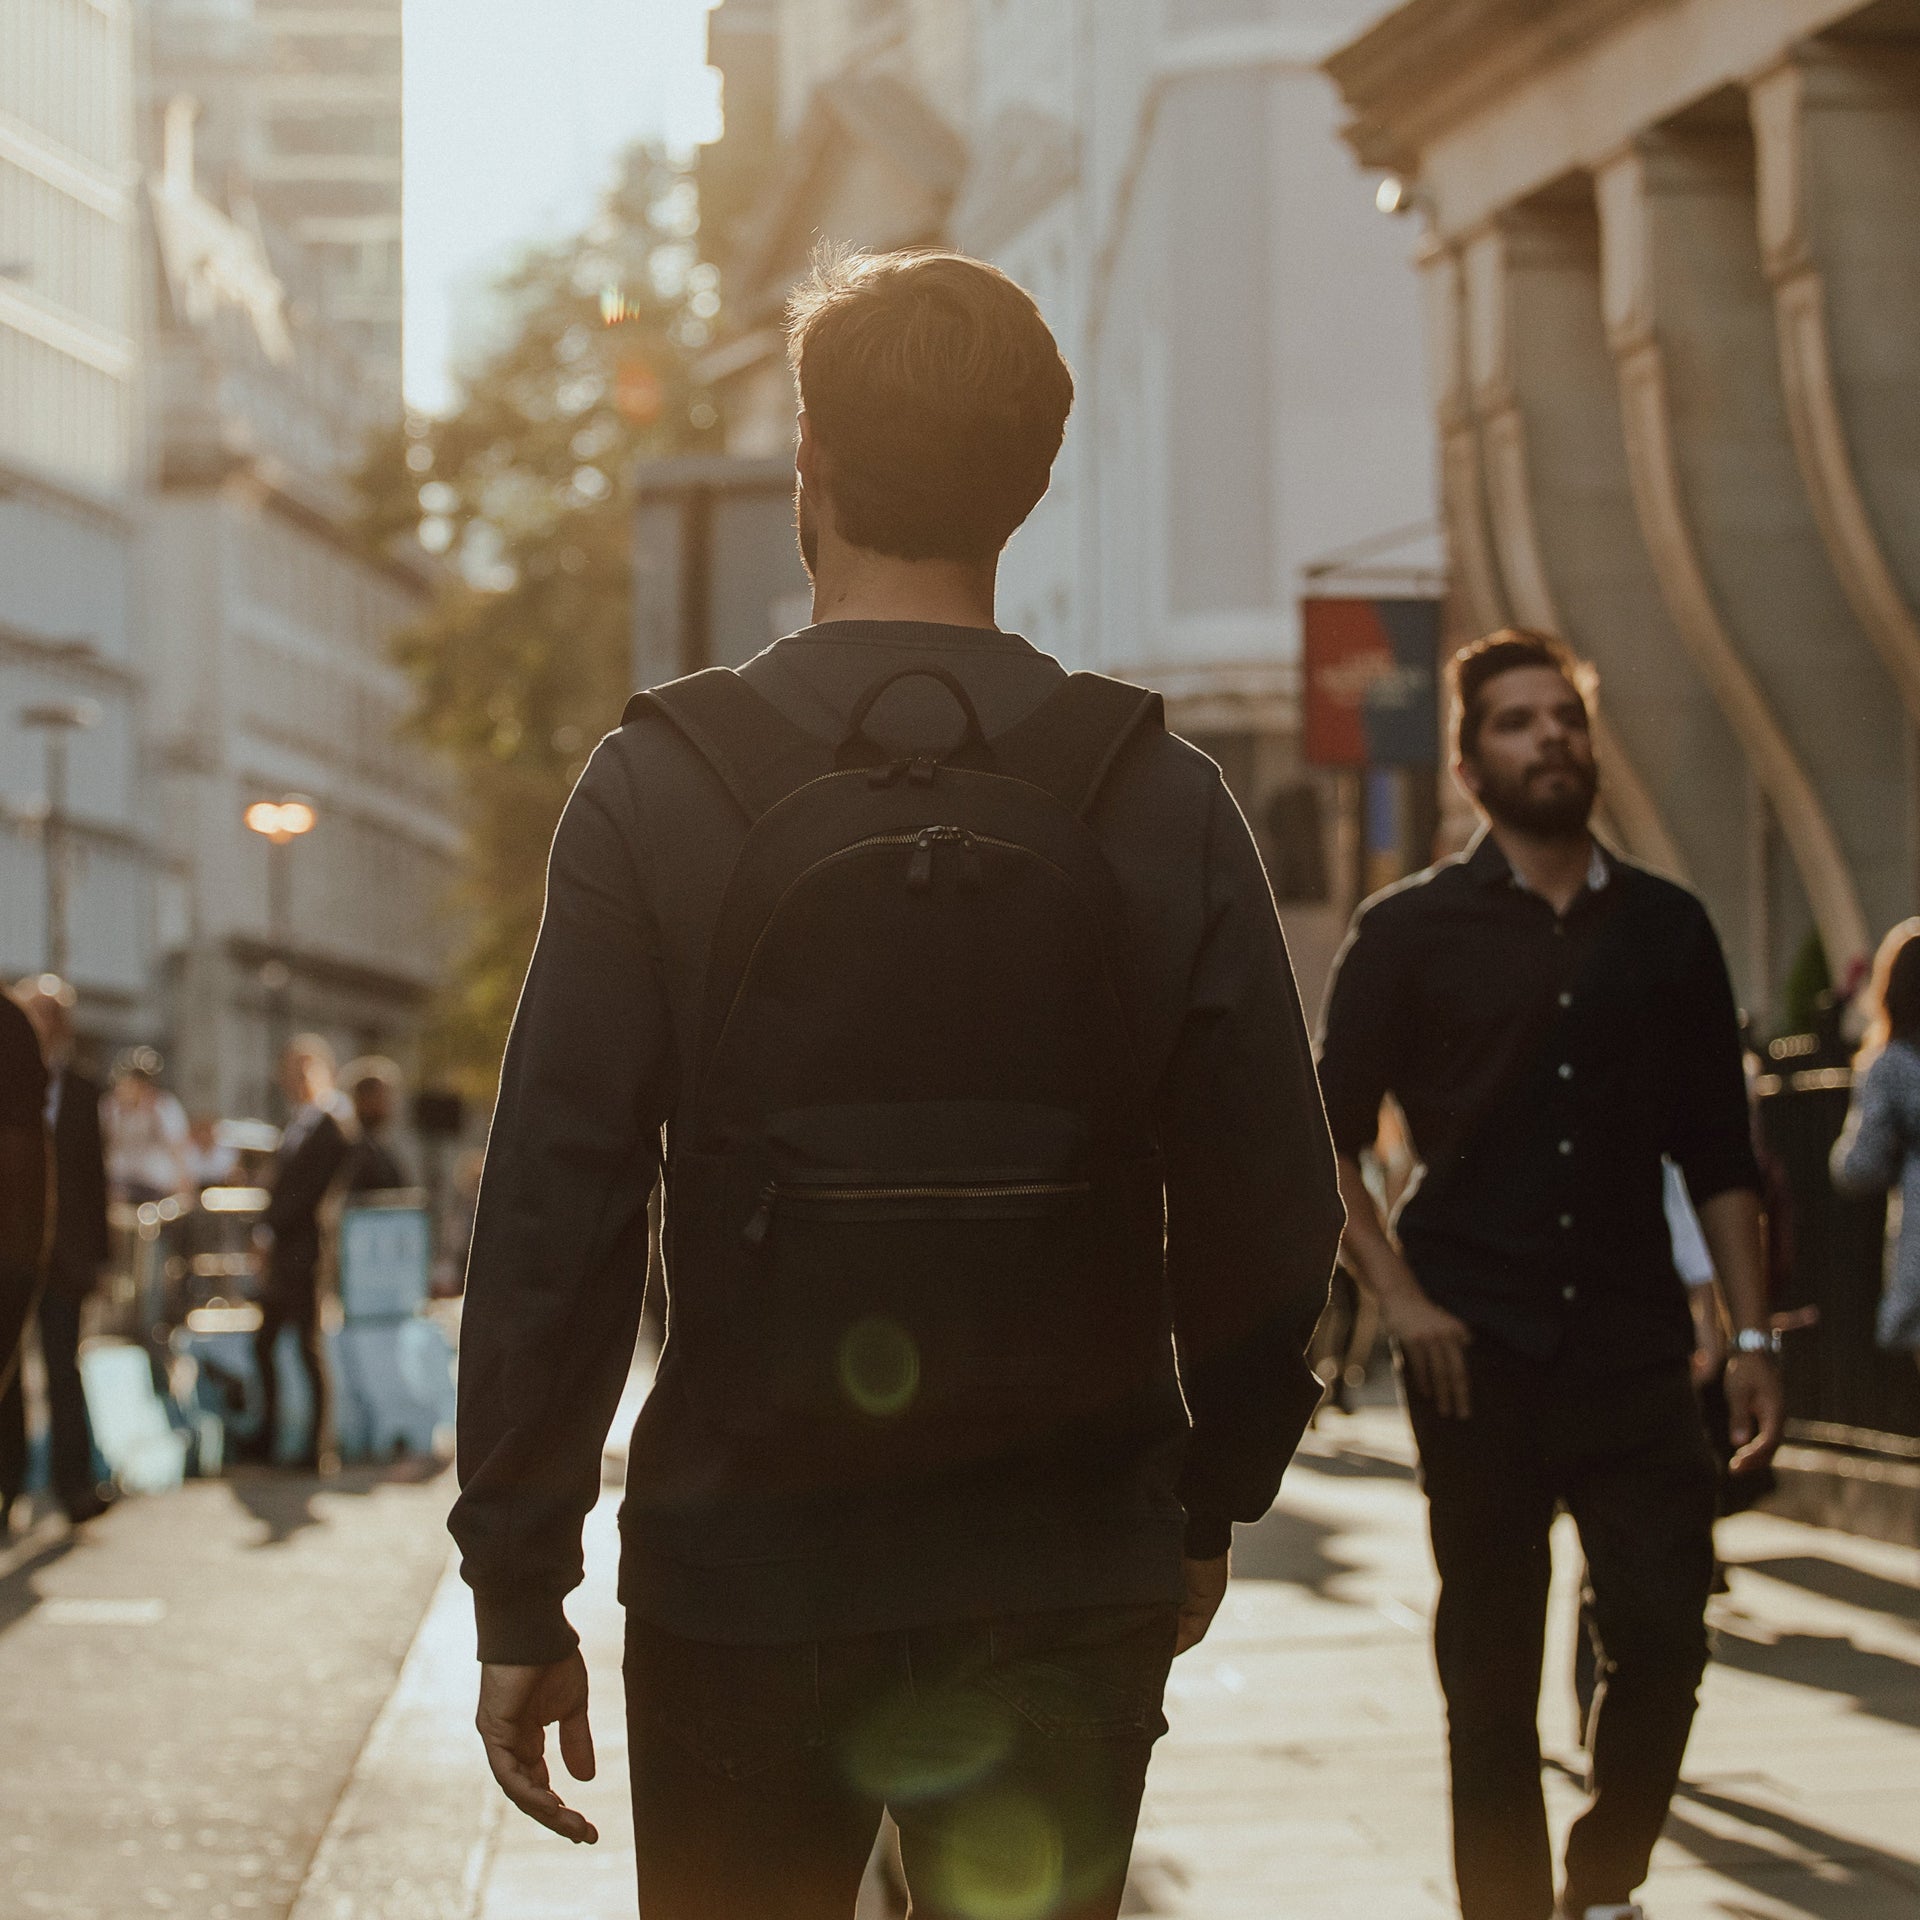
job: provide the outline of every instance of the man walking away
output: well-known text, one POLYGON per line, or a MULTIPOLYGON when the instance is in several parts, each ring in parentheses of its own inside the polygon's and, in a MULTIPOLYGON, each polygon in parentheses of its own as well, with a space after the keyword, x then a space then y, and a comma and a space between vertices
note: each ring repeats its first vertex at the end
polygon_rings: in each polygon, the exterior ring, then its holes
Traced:
MULTIPOLYGON (((46 1075, 35 1030, 23 1011, 4 991, 0 991, 0 1393, 11 1387, 15 1378, 21 1342, 39 1288, 48 1216, 49 1162, 44 1115, 46 1075)), ((0 1545, 10 1536, 10 1513, 0 1505, 0 1545)))
MULTIPOLYGON (((93 1444, 78 1359, 84 1305, 98 1284, 110 1251, 106 1162, 101 1116, 102 1088, 72 1065, 74 989, 58 976, 46 974, 22 983, 17 995, 39 1038, 49 1082, 44 1112, 50 1131, 54 1168, 55 1213, 37 1319, 48 1396, 51 1483, 54 1494, 71 1523, 82 1524, 102 1514, 109 1500, 95 1479, 93 1444)), ((19 1373, 0 1401, 0 1508, 20 1493, 26 1461, 25 1400, 19 1373)))
POLYGON ((669 1335, 629 1452, 621 1580, 640 1905, 648 1920, 847 1920, 884 1809, 894 1813, 917 1915, 1115 1916, 1170 1658, 1203 1635, 1225 1588, 1232 1525, 1264 1514, 1318 1395, 1302 1354, 1322 1304, 1341 1219, 1333 1161, 1284 946, 1253 843, 1213 764, 1165 732, 1152 696, 1060 665, 994 624, 998 554, 1044 492, 1071 401, 1071 377, 1029 296, 989 266, 933 253, 826 260, 793 303, 791 349, 801 396, 798 515, 816 622, 748 663, 642 695, 592 759, 557 831, 543 927, 507 1053, 472 1250, 462 1345, 458 1535, 479 1621, 482 1733, 499 1782, 521 1809, 576 1841, 596 1837, 549 1785, 544 1725, 576 1778, 592 1773, 585 1670, 563 1611, 642 1305, 648 1195, 664 1164, 669 1335))
POLYGON ((261 1325, 255 1336, 255 1356, 262 1389, 262 1424, 258 1434, 238 1450, 242 1459, 270 1464, 277 1446, 279 1400, 275 1353, 281 1328, 293 1327, 309 1388, 312 1415, 309 1439, 290 1464, 308 1471, 318 1471, 327 1434, 328 1393, 319 1326, 320 1210, 349 1150, 350 1111, 333 1085, 334 1055, 324 1038, 302 1034, 289 1043, 282 1061, 282 1082, 291 1114, 266 1177, 271 1195, 261 1228, 266 1254, 261 1325))
POLYGON ((1568 1840, 1562 1909, 1571 1916, 1638 1916, 1633 1902, 1677 1782, 1705 1658, 1716 1474, 1688 1374, 1694 1331, 1663 1211, 1663 1154, 1682 1169, 1738 1329, 1726 1383, 1740 1468, 1768 1458, 1780 1435, 1781 1399, 1768 1329, 1762 1225, 1734 1005, 1719 944, 1697 898, 1599 847, 1588 830, 1598 787, 1582 670, 1554 639, 1503 630, 1455 658, 1456 776, 1488 820, 1473 849, 1365 903, 1338 962, 1327 1006, 1321 1068, 1350 1218, 1345 1247, 1400 1346, 1441 1583, 1434 1644, 1449 1716, 1455 1864, 1463 1920, 1546 1920, 1555 1903, 1536 1722, 1553 1516, 1563 1504, 1580 1528, 1604 1659, 1592 1741, 1592 1798, 1568 1840), (1389 1093, 1404 1113, 1424 1174, 1390 1238, 1358 1167, 1389 1093))

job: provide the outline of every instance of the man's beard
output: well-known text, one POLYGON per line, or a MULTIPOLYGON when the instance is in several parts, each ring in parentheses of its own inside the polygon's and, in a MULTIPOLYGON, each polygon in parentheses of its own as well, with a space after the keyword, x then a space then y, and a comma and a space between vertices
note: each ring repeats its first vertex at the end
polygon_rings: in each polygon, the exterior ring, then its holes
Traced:
POLYGON ((817 512, 805 488, 796 485, 796 523, 799 548, 802 561, 810 580, 815 578, 819 555, 819 525, 817 512))
POLYGON ((1535 792, 1531 777, 1544 769, 1536 767, 1512 781, 1503 780, 1483 764, 1480 770, 1482 785, 1477 799, 1494 822, 1518 832, 1545 838, 1569 837, 1586 832, 1597 797, 1598 777, 1595 766, 1570 760, 1553 765, 1569 777, 1570 783, 1553 792, 1535 792))

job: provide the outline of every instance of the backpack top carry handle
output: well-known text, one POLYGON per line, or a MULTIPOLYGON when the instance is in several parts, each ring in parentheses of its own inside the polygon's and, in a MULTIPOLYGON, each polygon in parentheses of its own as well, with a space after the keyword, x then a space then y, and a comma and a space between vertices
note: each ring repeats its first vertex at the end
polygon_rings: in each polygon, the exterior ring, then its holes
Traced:
POLYGON ((833 755, 836 769, 880 768, 899 762, 918 762, 992 769, 996 760, 984 733, 975 704, 958 677, 945 668, 934 665, 909 665, 881 679, 863 693, 849 716, 848 730, 833 755), (964 730, 958 743, 946 752, 905 754, 891 752, 866 733, 866 723, 879 700, 898 683, 915 677, 936 680, 950 695, 964 716, 964 730))

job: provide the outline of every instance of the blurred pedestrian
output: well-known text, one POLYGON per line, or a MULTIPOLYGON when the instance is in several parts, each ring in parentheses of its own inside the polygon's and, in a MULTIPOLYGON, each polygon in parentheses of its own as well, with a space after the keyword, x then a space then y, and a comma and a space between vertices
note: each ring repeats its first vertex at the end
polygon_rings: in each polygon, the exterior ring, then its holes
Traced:
MULTIPOLYGON (((51 1489, 72 1524, 83 1524, 104 1512, 110 1497, 95 1478, 93 1443, 78 1360, 84 1305, 98 1284, 109 1255, 105 1153, 101 1119, 102 1089, 72 1064, 74 989, 49 973, 21 982, 15 994, 39 1037, 49 1084, 44 1111, 50 1133, 54 1172, 54 1218, 36 1319, 47 1388, 51 1489)), ((25 1400, 19 1372, 0 1399, 0 1512, 22 1492, 27 1456, 25 1400)))
POLYGON ((192 1116, 189 1123, 189 1136, 184 1155, 188 1191, 196 1196, 208 1188, 226 1185, 234 1180, 240 1162, 236 1148, 222 1138, 220 1121, 216 1115, 202 1113, 192 1116))
POLYGON ((461 1340, 458 1537, 479 1623, 481 1732, 498 1781, 522 1811, 578 1842, 597 1836, 553 1789, 543 1751, 549 1722, 575 1778, 592 1773, 585 1672, 566 1614, 607 1430, 631 1367, 646 1271, 648 1198, 666 1158, 668 1337, 632 1443, 622 1520, 629 1742, 641 1908, 650 1920, 850 1915, 884 1809, 893 1812, 916 1911, 1116 1916, 1171 1658, 1204 1636, 1226 1589, 1233 1524, 1264 1516, 1319 1396, 1303 1352, 1324 1300, 1340 1224, 1333 1159, 1270 888, 1218 767, 1167 734, 1154 696, 1061 666, 994 623, 998 554, 1046 489, 1072 381, 1031 298, 994 269, 950 255, 827 259, 796 297, 790 341, 801 397, 798 516, 815 622, 751 661, 643 695, 592 758, 557 830, 541 935, 508 1045, 475 1230, 461 1340))
POLYGON ((1463 1920, 1547 1920, 1556 1903, 1536 1726, 1553 1516, 1562 1504, 1575 1518, 1587 1557, 1604 1664, 1593 1724, 1592 1798, 1568 1837, 1561 1912, 1628 1917, 1679 1775, 1705 1659, 1717 1476, 1690 1374, 1696 1338, 1664 1211, 1664 1155, 1683 1172, 1736 1329, 1725 1380, 1738 1470, 1765 1462, 1779 1440, 1783 1403, 1772 1351, 1761 1213, 1736 1012, 1718 940, 1697 898, 1603 849, 1588 830, 1598 787, 1584 672, 1557 640, 1509 629, 1463 650, 1453 663, 1457 777, 1487 821, 1472 849, 1376 897, 1361 908, 1330 985, 1320 1068, 1350 1215, 1345 1247, 1400 1347, 1441 1583, 1434 1644, 1449 1716, 1455 1869, 1463 1920), (1358 1167, 1388 1093, 1397 1100, 1425 1172, 1390 1234, 1358 1167))
POLYGON ((351 1109, 333 1085, 335 1058, 328 1042, 315 1034, 298 1035, 284 1051, 280 1074, 291 1114, 267 1174, 270 1197, 260 1231, 266 1258, 261 1300, 262 1321, 253 1341, 262 1397, 262 1422, 259 1432, 237 1450, 240 1459, 265 1464, 275 1459, 279 1434, 279 1391, 275 1354, 281 1329, 292 1327, 308 1385, 311 1411, 309 1436, 289 1464, 313 1472, 323 1464, 328 1428, 329 1393, 320 1336, 319 1283, 322 1242, 320 1210, 348 1154, 353 1123, 351 1109))
POLYGON ((110 1187, 113 1197, 135 1207, 185 1194, 191 1184, 187 1161, 190 1132, 185 1112, 177 1098, 160 1084, 164 1061, 151 1046, 131 1048, 116 1064, 109 1093, 102 1107, 110 1187))
POLYGON ((1876 1320, 1876 1338, 1883 1349, 1920 1359, 1920 917, 1893 927, 1878 950, 1867 993, 1869 1024, 1855 1067, 1855 1088, 1844 1129, 1832 1151, 1831 1170, 1836 1186, 1849 1193, 1893 1192, 1889 1222, 1892 1256, 1876 1320))
MULTIPOLYGON (((50 1162, 45 1117, 46 1075, 36 1031, 24 1012, 6 992, 0 990, 0 1392, 12 1387, 18 1366, 21 1341, 40 1285, 49 1215, 50 1162)), ((8 1506, 0 1502, 0 1545, 10 1533, 11 1518, 8 1506)))
POLYGON ((380 1056, 364 1056, 349 1063, 339 1074, 339 1086, 351 1104, 356 1127, 338 1181, 346 1195, 406 1188, 410 1181, 390 1137, 392 1124, 399 1110, 404 1078, 395 1062, 380 1056))

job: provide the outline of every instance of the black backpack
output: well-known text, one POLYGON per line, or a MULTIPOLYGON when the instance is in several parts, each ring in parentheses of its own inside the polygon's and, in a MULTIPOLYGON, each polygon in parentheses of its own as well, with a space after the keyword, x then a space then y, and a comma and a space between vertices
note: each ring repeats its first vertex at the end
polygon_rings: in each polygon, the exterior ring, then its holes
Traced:
POLYGON ((1130 1025, 1123 898, 1085 816, 1129 742, 1162 724, 1158 696, 1095 675, 1073 675, 1031 716, 989 744, 965 688, 942 668, 890 674, 861 697, 837 751, 795 726, 730 670, 711 670, 637 696, 627 717, 651 708, 669 719, 714 768, 752 825, 727 885, 708 961, 699 1044, 669 1145, 665 1234, 668 1274, 695 1273, 723 1351, 700 1364, 713 1418, 757 1448, 772 1479, 846 1485, 1060 1448, 1093 1456, 1144 1426, 1163 1425, 1175 1381, 1164 1277, 1163 1185, 1147 1087, 1130 1025), (918 674, 941 681, 966 718, 959 746, 941 756, 892 757, 867 736, 867 716, 888 686, 918 674))

